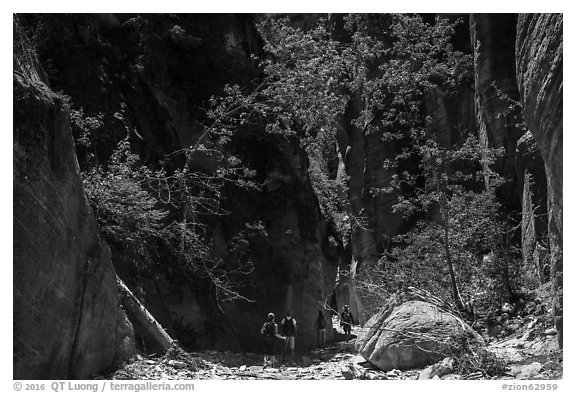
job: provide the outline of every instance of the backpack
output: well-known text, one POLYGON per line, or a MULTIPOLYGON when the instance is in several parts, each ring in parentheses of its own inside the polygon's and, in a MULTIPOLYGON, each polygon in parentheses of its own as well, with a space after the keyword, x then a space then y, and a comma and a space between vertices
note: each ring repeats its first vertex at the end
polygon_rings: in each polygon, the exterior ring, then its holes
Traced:
POLYGON ((283 332, 285 336, 294 336, 295 332, 295 323, 294 318, 290 318, 290 319, 285 318, 283 321, 282 325, 283 329, 283 332))
POLYGON ((342 321, 346 323, 351 323, 353 322, 351 313, 349 312, 343 312, 341 316, 342 321))
POLYGON ((264 337, 271 338, 275 336, 275 323, 273 322, 265 322, 262 328, 261 333, 264 337))

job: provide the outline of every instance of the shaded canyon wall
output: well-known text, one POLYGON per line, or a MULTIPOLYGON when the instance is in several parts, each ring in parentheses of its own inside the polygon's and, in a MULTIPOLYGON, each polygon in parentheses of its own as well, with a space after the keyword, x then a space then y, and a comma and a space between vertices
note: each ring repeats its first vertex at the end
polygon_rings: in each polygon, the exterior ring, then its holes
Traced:
POLYGON ((115 274, 107 244, 100 238, 95 219, 84 195, 70 127, 68 102, 46 85, 45 76, 19 25, 14 21, 14 114, 13 169, 14 202, 13 219, 14 252, 13 267, 13 330, 13 378, 18 379, 84 379, 115 367, 135 353, 134 339, 131 325, 119 304, 115 274))
MULTIPOLYGON (((228 187, 224 189, 223 205, 230 213, 209 224, 215 252, 230 263, 235 263, 228 252, 232 239, 249 226, 262 225, 262 233, 250 240, 251 259, 255 266, 254 275, 240 293, 255 302, 214 303, 209 282, 185 280, 173 261, 165 260, 155 275, 130 274, 130 270, 120 266, 119 274, 171 335, 192 351, 206 348, 260 351, 260 328, 268 312, 274 312, 280 317, 290 307, 301 326, 297 339, 302 346, 315 344, 314 321, 319 309, 331 295, 336 275, 338 236, 332 232, 322 216, 308 176, 308 162, 303 150, 296 144, 268 134, 255 126, 234 137, 229 147, 265 186, 259 191, 228 187)), ((158 161, 168 154, 191 145, 203 133, 209 97, 221 93, 225 83, 236 83, 249 89, 250 83, 258 80, 259 75, 251 56, 260 54, 262 46, 251 15, 129 15, 93 14, 89 15, 54 16, 65 31, 52 33, 66 36, 68 46, 57 46, 57 55, 40 51, 52 67, 52 83, 71 97, 74 106, 92 117, 101 112, 105 128, 99 131, 96 155, 105 160, 117 142, 128 136, 145 160, 158 161)), ((205 170, 214 164, 207 156, 191 162, 193 166, 205 170)), ((89 153, 78 147, 81 166, 89 153)), ((119 265, 123 255, 113 250, 114 264, 119 265)), ((57 43, 61 41, 57 35, 52 40, 57 43)))

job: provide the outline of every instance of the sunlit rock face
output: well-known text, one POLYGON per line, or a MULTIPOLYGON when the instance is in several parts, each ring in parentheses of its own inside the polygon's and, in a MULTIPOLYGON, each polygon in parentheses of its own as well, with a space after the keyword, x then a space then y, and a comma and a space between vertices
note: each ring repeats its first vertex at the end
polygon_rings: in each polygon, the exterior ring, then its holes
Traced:
POLYGON ((518 83, 526 124, 538 144, 545 164, 553 206, 554 221, 560 235, 562 234, 562 146, 563 113, 562 109, 563 79, 563 19, 562 14, 523 14, 519 16, 517 33, 516 52, 518 83))
MULTIPOLYGON (((520 14, 518 18, 516 46, 516 71, 519 92, 527 128, 532 134, 538 145, 546 169, 548 200, 548 213, 551 259, 551 276, 558 290, 559 298, 556 306, 558 317, 557 323, 561 329, 562 291, 562 233, 563 139, 563 14, 520 14)), ((559 334, 560 344, 563 334, 559 334)))
POLYGON ((46 79, 16 20, 14 26, 14 84, 13 184, 14 190, 13 230, 14 240, 13 327, 14 379, 86 379, 95 374, 107 371, 130 357, 135 351, 132 327, 118 301, 115 270, 112 265, 108 246, 100 239, 95 219, 84 195, 70 127, 69 108, 63 97, 53 92, 46 84, 46 79))

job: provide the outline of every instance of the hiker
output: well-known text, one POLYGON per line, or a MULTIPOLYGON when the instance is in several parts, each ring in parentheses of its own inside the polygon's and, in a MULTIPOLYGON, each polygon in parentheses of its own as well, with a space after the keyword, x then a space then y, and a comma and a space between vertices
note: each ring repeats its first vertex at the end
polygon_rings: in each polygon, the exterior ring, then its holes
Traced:
POLYGON ((318 347, 320 347, 320 343, 322 343, 322 348, 325 349, 326 331, 326 321, 324 316, 322 310, 319 310, 318 316, 316 320, 315 325, 314 327, 317 333, 317 341, 318 347))
POLYGON ((275 321, 275 316, 273 313, 269 313, 266 321, 263 325, 261 330, 261 334, 263 338, 264 344, 264 367, 268 366, 275 367, 275 357, 274 344, 276 339, 285 340, 285 338, 278 334, 278 326, 275 321))
POLYGON ((291 311, 287 311, 286 317, 281 321, 282 332, 286 339, 286 344, 282 353, 282 362, 284 362, 286 349, 290 350, 290 361, 293 362, 294 360, 295 335, 297 328, 297 322, 293 317, 291 311))
POLYGON ((345 335, 345 340, 348 341, 350 337, 352 324, 354 324, 354 320, 352 315, 349 309, 348 305, 345 305, 342 312, 340 316, 340 323, 342 328, 343 328, 345 335))

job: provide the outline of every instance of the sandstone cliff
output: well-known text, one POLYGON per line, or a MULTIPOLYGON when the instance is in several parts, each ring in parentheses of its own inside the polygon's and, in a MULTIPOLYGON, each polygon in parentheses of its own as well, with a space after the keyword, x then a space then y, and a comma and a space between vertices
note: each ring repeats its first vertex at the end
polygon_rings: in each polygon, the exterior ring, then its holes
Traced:
POLYGON ((497 169, 503 176, 507 183, 500 189, 500 195, 510 211, 521 212, 523 225, 522 238, 522 249, 525 266, 543 283, 549 278, 544 265, 548 252, 548 246, 543 247, 549 232, 543 222, 547 221, 547 189, 543 163, 540 151, 534 144, 530 132, 525 128, 523 107, 520 103, 516 72, 516 28, 518 16, 514 14, 474 14, 470 16, 472 43, 474 51, 476 109, 479 137, 489 147, 504 148, 504 155, 497 164, 497 169))
POLYGON ((475 97, 479 139, 491 147, 505 149, 504 155, 497 164, 497 169, 507 181, 500 191, 503 198, 511 208, 517 208, 520 204, 522 190, 518 186, 519 181, 516 176, 516 143, 525 131, 522 129, 520 108, 511 104, 518 101, 518 93, 515 72, 515 57, 514 53, 515 39, 516 14, 472 14, 470 18, 471 39, 474 52, 475 97))
POLYGON ((16 20, 14 26, 14 120, 13 163, 14 209, 13 213, 14 257, 14 317, 14 379, 55 379, 86 378, 114 367, 135 352, 132 327, 119 305, 115 275, 108 247, 100 238, 96 222, 84 195, 70 127, 68 102, 46 85, 45 77, 16 20))
MULTIPOLYGON (((548 210, 551 258, 551 276, 558 290, 559 298, 556 306, 558 328, 562 328, 562 238, 562 204, 563 145, 562 141, 563 123, 563 14, 521 14, 518 19, 516 47, 516 72, 519 92, 527 127, 533 135, 540 149, 546 170, 548 197, 548 210)), ((560 344, 562 339, 560 334, 560 344)))

